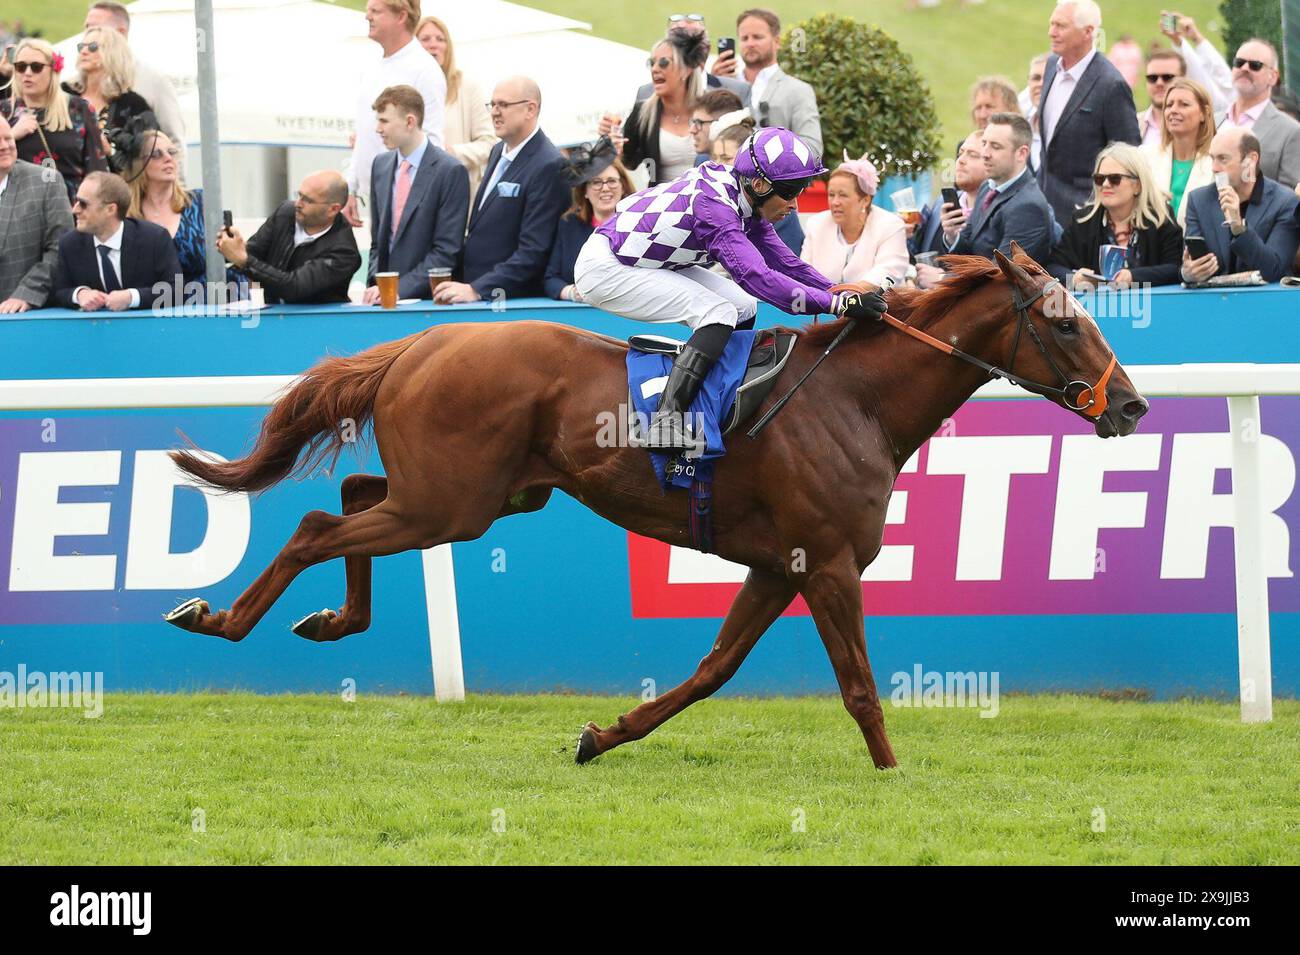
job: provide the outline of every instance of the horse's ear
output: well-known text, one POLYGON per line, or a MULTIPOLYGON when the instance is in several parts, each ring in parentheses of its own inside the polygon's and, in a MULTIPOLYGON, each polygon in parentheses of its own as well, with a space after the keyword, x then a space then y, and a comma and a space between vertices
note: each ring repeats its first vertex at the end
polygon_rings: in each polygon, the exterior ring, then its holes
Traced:
MULTIPOLYGON (((1033 278, 1025 269, 1008 258, 1000 249, 995 249, 995 256, 997 263, 1009 280, 1016 284, 1023 292, 1032 293, 1036 287, 1033 278)), ((1013 252, 1024 253, 1013 240, 1012 245, 1013 252)))
POLYGON ((1011 249, 1013 259, 1023 256, 1027 256, 1027 254, 1019 244, 1013 239, 1010 243, 1010 251, 1011 249))

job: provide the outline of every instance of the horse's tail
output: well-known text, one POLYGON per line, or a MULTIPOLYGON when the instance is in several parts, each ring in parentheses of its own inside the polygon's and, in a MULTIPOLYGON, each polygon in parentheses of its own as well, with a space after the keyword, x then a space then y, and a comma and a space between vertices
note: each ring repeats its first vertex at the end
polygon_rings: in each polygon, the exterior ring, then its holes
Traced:
POLYGON ((381 344, 353 356, 326 358, 306 372, 273 406, 264 419, 254 448, 244 457, 224 463, 198 455, 196 446, 171 452, 172 459, 182 469, 208 485, 232 491, 254 492, 264 490, 287 477, 309 475, 328 459, 331 467, 347 442, 356 440, 372 417, 374 403, 382 381, 392 364, 421 336, 423 332, 381 344))

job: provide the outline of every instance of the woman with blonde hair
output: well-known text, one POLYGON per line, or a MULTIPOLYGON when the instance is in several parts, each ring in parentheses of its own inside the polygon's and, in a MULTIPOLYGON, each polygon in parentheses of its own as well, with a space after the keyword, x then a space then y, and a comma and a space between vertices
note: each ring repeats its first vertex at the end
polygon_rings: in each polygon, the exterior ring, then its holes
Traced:
POLYGON ((1212 100, 1204 86, 1184 76, 1173 80, 1166 89, 1162 119, 1161 145, 1148 144, 1143 147, 1157 185, 1169 199, 1180 225, 1185 224, 1186 208, 1184 197, 1194 189, 1213 183, 1214 175, 1209 151, 1216 129, 1212 100))
POLYGON ((25 37, 14 50, 14 79, 9 98, 0 101, 0 114, 10 123, 17 146, 18 158, 34 164, 54 167, 63 177, 71 201, 87 172, 107 169, 92 107, 80 96, 67 94, 60 83, 64 60, 47 41, 25 37))
POLYGON ((422 46, 439 64, 445 74, 447 89, 444 119, 444 147, 469 171, 471 196, 475 195, 496 137, 481 86, 456 66, 452 38, 444 21, 434 16, 425 16, 419 22, 414 34, 422 46))
MULTIPOLYGON (((87 101, 95 112, 101 131, 126 128, 133 118, 151 113, 151 105, 133 89, 135 70, 133 56, 125 38, 114 29, 106 27, 91 27, 85 31, 77 47, 78 55, 77 64, 79 79, 73 89, 87 101)), ((103 144, 105 155, 111 155, 111 147, 106 138, 103 144)))
POLYGON ((877 168, 865 157, 852 161, 847 158, 830 175, 827 187, 828 210, 812 215, 808 222, 801 258, 819 272, 836 283, 867 283, 878 288, 903 283, 909 263, 905 223, 901 217, 873 204, 880 180, 877 168))
POLYGON ((179 164, 179 150, 165 134, 152 129, 143 135, 144 151, 133 163, 127 177, 132 199, 127 216, 154 223, 166 229, 173 239, 184 282, 188 286, 191 282, 206 283, 205 227, 202 189, 187 190, 182 182, 179 164))
POLYGON ((673 29, 652 48, 648 63, 653 91, 649 97, 636 103, 625 121, 606 113, 599 125, 599 135, 611 135, 620 147, 623 165, 631 171, 649 159, 651 186, 676 179, 693 168, 696 156, 689 123, 698 98, 707 86, 703 68, 710 51, 705 32, 673 29), (622 127, 622 138, 616 135, 615 126, 622 127))
POLYGON ((1109 280, 1118 289, 1140 284, 1163 285, 1179 282, 1183 236, 1163 191, 1158 187, 1142 150, 1126 143, 1112 143, 1100 152, 1094 167, 1094 189, 1090 203, 1083 208, 1079 217, 1067 224, 1046 265, 1048 271, 1074 289, 1091 291, 1101 277, 1101 246, 1120 246, 1123 250, 1123 265, 1109 280))

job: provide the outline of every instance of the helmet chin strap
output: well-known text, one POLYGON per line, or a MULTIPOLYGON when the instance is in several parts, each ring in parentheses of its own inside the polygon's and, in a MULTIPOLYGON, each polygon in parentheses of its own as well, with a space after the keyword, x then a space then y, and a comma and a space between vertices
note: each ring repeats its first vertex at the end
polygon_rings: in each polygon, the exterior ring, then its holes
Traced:
POLYGON ((745 192, 756 212, 760 211, 762 205, 769 199, 778 194, 768 180, 757 177, 743 177, 742 184, 745 192), (758 193, 753 185, 760 180, 769 187, 765 193, 758 193))

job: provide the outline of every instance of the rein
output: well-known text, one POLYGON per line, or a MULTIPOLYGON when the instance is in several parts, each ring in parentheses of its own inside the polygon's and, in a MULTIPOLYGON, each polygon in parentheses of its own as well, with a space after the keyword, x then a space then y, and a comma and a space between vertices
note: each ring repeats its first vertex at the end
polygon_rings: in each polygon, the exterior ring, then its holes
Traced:
POLYGON ((1047 397, 1059 397, 1067 408, 1093 418, 1100 417, 1108 406, 1106 387, 1117 364, 1117 357, 1112 353, 1109 364, 1095 386, 1080 380, 1071 380, 1062 371, 1045 346, 1029 318, 1029 308, 1060 282, 1053 280, 1042 287, 1030 299, 1024 299, 1018 287, 1013 287, 1013 304, 1019 317, 1008 370, 997 367, 936 338, 886 313, 882 318, 885 323, 919 341, 942 352, 976 366, 987 372, 990 378, 1002 378, 1032 393, 1047 397), (1059 388, 1027 380, 1012 372, 1022 331, 1027 331, 1034 344, 1061 381, 1059 388), (1080 386, 1077 394, 1071 399, 1070 392, 1076 386, 1080 386))

